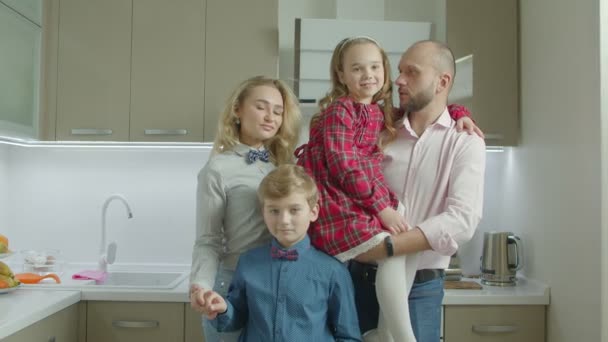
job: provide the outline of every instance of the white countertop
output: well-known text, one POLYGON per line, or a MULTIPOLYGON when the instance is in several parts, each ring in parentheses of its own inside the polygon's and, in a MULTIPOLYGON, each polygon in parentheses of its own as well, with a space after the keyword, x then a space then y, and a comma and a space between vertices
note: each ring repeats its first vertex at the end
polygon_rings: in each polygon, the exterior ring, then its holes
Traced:
POLYGON ((0 340, 45 318, 69 306, 79 302, 81 299, 81 295, 80 291, 64 291, 20 288, 12 292, 0 294, 0 340))
MULTIPOLYGON (((534 280, 518 277, 517 286, 506 287, 482 285, 482 290, 471 290, 457 289, 445 290, 443 305, 550 305, 550 290, 548 286, 540 282, 534 280)), ((463 280, 479 282, 479 279, 475 279, 463 278, 463 280)))
MULTIPOLYGON (((12 292, 0 295, 0 340, 81 300, 112 301, 140 301, 163 302, 189 302, 188 295, 188 279, 186 278, 174 288, 162 290, 111 288, 95 287, 95 285, 84 285, 66 278, 61 285, 46 284, 40 285, 26 285, 12 292)), ((501 287, 485 286, 480 290, 445 290, 443 305, 548 305, 550 301, 550 292, 548 286, 536 281, 520 278, 516 287, 501 287)), ((477 281, 477 279, 462 279, 477 281)))

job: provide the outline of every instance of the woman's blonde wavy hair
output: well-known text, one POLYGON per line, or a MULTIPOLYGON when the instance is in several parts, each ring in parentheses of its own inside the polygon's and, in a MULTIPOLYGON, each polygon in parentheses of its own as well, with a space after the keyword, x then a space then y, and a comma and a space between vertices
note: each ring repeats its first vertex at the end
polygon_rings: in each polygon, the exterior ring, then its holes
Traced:
POLYGON ((343 39, 335 48, 332 55, 330 66, 330 78, 332 85, 332 89, 328 92, 326 96, 319 100, 319 105, 320 111, 312 116, 310 124, 311 130, 318 122, 322 114, 330 104, 340 97, 350 95, 346 85, 340 82, 339 73, 344 71, 344 57, 349 48, 358 44, 373 44, 378 48, 382 57, 382 61, 384 70, 384 83, 381 89, 373 97, 372 102, 379 103, 384 115, 384 132, 379 142, 379 146, 384 146, 396 137, 396 130, 394 127, 395 116, 392 103, 392 82, 390 74, 390 66, 387 54, 379 45, 375 40, 369 37, 362 36, 343 39))
POLYGON ((293 152, 298 142, 300 129, 301 113, 299 107, 299 101, 288 86, 283 81, 263 76, 256 76, 243 81, 233 92, 227 101, 226 105, 219 119, 218 128, 213 147, 213 153, 219 153, 232 150, 239 142, 239 137, 240 123, 237 123, 236 111, 250 94, 253 89, 259 86, 268 86, 276 88, 282 96, 284 109, 282 123, 276 135, 264 142, 265 148, 269 151, 273 164, 278 165, 293 162, 293 152))

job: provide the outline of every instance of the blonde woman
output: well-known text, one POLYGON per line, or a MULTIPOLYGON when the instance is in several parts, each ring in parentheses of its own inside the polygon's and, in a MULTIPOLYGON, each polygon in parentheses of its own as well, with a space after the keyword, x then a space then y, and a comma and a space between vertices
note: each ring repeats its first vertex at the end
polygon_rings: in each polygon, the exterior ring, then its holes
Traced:
MULTIPOLYGON (((278 165, 292 162, 292 153, 297 143, 301 117, 297 99, 286 84, 279 80, 258 76, 244 81, 232 93, 221 116, 211 157, 198 176, 196 219, 196 241, 194 246, 190 281, 192 293, 198 289, 213 290, 225 296, 241 253, 270 242, 271 237, 264 224, 257 200, 257 189, 262 179, 278 165)), ((226 333, 217 333, 207 320, 203 319, 205 342, 237 341, 240 332, 226 333)), ((203 312, 192 295, 191 304, 196 311, 203 312)))

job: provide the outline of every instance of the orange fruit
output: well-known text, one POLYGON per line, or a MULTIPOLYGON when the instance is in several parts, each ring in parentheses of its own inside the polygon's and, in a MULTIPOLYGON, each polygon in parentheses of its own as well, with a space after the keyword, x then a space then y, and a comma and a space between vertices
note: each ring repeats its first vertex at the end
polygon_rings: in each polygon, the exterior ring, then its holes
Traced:
POLYGON ((5 236, 1 234, 0 235, 0 243, 2 243, 7 246, 8 249, 9 243, 8 238, 5 236))

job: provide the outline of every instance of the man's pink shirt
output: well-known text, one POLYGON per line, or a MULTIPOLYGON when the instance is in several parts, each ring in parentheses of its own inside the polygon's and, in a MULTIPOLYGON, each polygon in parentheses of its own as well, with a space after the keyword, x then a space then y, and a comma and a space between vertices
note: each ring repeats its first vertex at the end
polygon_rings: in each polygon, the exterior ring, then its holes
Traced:
POLYGON ((482 216, 485 164, 485 142, 478 136, 456 131, 456 122, 450 118, 447 107, 437 120, 426 129, 420 137, 414 132, 407 117, 403 119, 403 123, 398 123, 397 139, 385 148, 383 165, 386 182, 404 205, 406 222, 412 227, 420 227, 433 249, 422 252, 419 261, 418 269, 447 268, 451 257, 461 244, 471 239, 482 216))

